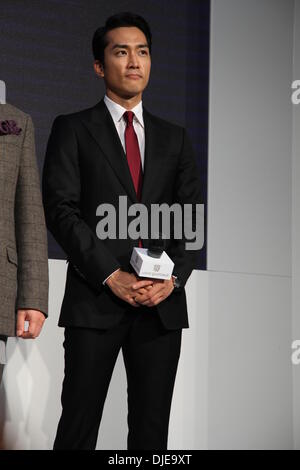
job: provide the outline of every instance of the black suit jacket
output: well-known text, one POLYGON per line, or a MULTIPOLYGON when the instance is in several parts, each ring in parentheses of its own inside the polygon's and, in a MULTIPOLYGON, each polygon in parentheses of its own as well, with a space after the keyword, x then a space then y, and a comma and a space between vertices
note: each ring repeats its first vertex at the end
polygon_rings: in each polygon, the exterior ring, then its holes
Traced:
MULTIPOLYGON (((119 267, 131 272, 130 259, 133 247, 138 245, 138 241, 129 238, 100 240, 96 234, 96 226, 100 219, 96 214, 97 207, 103 203, 110 203, 115 207, 118 221, 119 196, 128 196, 128 206, 138 202, 124 151, 110 113, 102 99, 96 106, 73 114, 58 116, 54 121, 48 144, 43 174, 43 198, 47 227, 66 253, 69 260, 65 292, 59 320, 59 326, 78 326, 96 328, 110 328, 120 321, 126 310, 136 309, 114 295, 108 286, 102 285, 103 280, 119 267)), ((150 209, 152 203, 166 203, 170 205, 175 202, 195 204, 202 203, 200 183, 196 162, 185 129, 154 116, 143 107, 145 131, 145 161, 141 202, 150 209)), ((185 240, 175 240, 171 238, 167 243, 166 251, 175 263, 173 274, 179 277, 183 287, 176 292, 176 288, 168 298, 155 307, 139 307, 156 309, 166 329, 188 328, 188 321, 186 299, 184 286, 195 265, 197 251, 185 251, 184 244, 185 240)), ((143 246, 148 247, 148 240, 143 238, 143 246)), ((128 216, 128 222, 134 218, 128 216)))

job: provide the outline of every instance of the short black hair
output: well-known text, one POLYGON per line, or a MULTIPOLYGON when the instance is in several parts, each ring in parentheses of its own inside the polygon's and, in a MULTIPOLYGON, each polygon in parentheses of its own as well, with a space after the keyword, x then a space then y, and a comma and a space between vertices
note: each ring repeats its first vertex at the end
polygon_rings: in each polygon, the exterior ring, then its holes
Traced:
POLYGON ((141 16, 130 12, 123 12, 110 16, 106 21, 105 26, 99 28, 95 31, 92 42, 92 47, 93 51, 94 59, 97 60, 104 66, 104 50, 108 44, 106 37, 107 32, 113 29, 121 27, 136 27, 140 29, 144 34, 146 38, 149 49, 149 52, 151 56, 152 38, 152 34, 149 25, 145 19, 141 16))

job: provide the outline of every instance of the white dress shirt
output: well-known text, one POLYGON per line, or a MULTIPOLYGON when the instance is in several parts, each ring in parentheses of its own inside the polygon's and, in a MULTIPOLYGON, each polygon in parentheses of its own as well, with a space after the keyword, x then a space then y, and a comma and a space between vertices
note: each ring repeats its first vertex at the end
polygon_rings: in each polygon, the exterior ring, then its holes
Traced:
MULTIPOLYGON (((104 101, 110 113, 113 120, 125 153, 126 155, 125 138, 126 121, 123 115, 127 110, 123 107, 117 103, 113 101, 105 94, 104 101)), ((142 164, 142 169, 144 170, 145 139, 143 112, 142 101, 140 101, 135 107, 130 110, 134 113, 133 126, 137 136, 138 140, 142 164)))
MULTIPOLYGON (((110 113, 114 123, 120 139, 122 146, 126 155, 125 137, 126 121, 124 117, 124 113, 128 110, 123 107, 109 98, 107 95, 104 96, 104 102, 108 109, 110 113)), ((142 101, 140 101, 135 107, 130 110, 134 113, 133 122, 133 126, 137 136, 141 158, 142 169, 144 172, 145 145, 145 134, 144 127, 143 112, 142 101)), ((119 268, 109 275, 103 282, 104 285, 108 278, 113 274, 121 268, 119 268)))

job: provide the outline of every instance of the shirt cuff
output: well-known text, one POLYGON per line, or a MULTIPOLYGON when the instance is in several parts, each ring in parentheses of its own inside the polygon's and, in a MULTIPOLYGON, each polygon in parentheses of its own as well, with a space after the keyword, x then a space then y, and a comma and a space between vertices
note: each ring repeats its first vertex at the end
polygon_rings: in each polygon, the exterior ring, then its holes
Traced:
POLYGON ((105 285, 107 280, 116 272, 120 270, 122 268, 119 268, 112 273, 104 280, 102 284, 105 285))

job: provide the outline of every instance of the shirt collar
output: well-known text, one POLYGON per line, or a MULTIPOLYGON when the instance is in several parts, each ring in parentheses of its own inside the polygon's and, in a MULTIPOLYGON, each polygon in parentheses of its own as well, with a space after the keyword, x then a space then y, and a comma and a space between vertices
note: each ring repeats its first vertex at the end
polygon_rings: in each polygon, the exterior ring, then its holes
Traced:
MULTIPOLYGON (((110 113, 115 124, 121 120, 123 116, 124 112, 128 111, 123 107, 109 98, 106 94, 104 97, 104 101, 110 113)), ((142 127, 144 127, 143 112, 142 100, 135 107, 130 110, 134 113, 134 120, 137 120, 142 127)))

